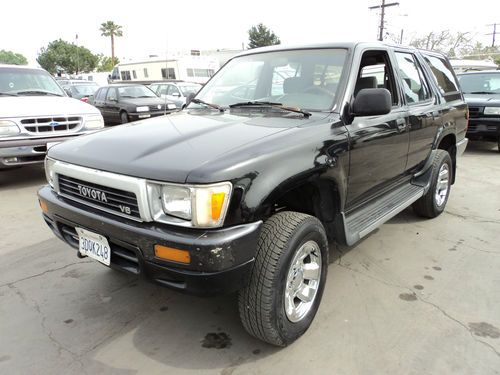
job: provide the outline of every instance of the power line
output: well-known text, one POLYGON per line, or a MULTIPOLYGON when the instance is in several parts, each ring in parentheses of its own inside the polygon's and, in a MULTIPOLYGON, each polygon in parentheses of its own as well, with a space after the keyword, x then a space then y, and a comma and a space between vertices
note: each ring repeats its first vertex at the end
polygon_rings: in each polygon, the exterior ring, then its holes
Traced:
POLYGON ((396 6, 400 4, 397 2, 385 4, 385 0, 380 0, 382 1, 380 5, 374 6, 369 7, 370 10, 377 9, 381 9, 380 18, 379 35, 378 39, 379 41, 383 41, 383 33, 385 25, 384 26, 385 11, 385 7, 396 6))
POLYGON ((500 32, 498 32, 496 31, 497 25, 497 23, 493 23, 495 24, 490 24, 486 26, 493 26, 493 32, 485 35, 492 35, 492 47, 495 47, 496 35, 499 34, 500 34, 500 32))

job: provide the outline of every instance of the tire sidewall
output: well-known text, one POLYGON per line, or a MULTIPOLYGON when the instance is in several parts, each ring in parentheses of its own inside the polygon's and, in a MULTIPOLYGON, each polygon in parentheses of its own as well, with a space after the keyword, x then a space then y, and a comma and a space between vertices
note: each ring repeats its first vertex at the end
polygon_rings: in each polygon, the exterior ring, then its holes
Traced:
POLYGON ((123 125, 124 124, 129 122, 128 117, 128 116, 127 112, 122 111, 121 113, 120 111, 120 121, 123 125), (127 121, 124 121, 125 120, 127 121))
POLYGON ((302 335, 307 330, 314 318, 319 307, 324 289, 328 270, 328 245, 325 233, 322 224, 311 218, 297 229, 292 235, 284 248, 283 254, 280 260, 279 264, 275 294, 273 300, 275 305, 272 310, 276 313, 275 320, 275 325, 278 329, 281 337, 285 344, 292 342, 302 335), (318 245, 320 249, 322 262, 321 269, 320 284, 313 304, 307 315, 303 317, 300 321, 294 323, 288 320, 285 310, 285 291, 287 276, 294 256, 297 250, 305 243, 311 240, 315 241, 318 245))
POLYGON ((438 214, 442 213, 445 208, 450 195, 451 187, 451 183, 453 176, 452 162, 449 153, 445 151, 440 156, 440 160, 435 169, 430 191, 432 195, 432 203, 434 211, 438 214), (449 173, 448 182, 448 188, 446 198, 444 202, 439 206, 436 201, 435 194, 439 176, 439 172, 443 164, 447 164, 449 173))

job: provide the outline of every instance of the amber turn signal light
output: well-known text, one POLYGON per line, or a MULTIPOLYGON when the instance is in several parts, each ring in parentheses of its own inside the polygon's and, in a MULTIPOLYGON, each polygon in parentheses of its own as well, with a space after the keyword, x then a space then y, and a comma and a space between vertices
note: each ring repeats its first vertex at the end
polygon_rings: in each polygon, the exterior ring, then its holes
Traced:
POLYGON ((190 255, 188 251, 184 250, 177 249, 165 246, 159 245, 157 243, 154 247, 156 257, 164 260, 177 262, 179 263, 190 264, 190 255))
POLYGON ((46 202, 42 200, 39 200, 39 204, 43 213, 48 214, 48 207, 46 202))

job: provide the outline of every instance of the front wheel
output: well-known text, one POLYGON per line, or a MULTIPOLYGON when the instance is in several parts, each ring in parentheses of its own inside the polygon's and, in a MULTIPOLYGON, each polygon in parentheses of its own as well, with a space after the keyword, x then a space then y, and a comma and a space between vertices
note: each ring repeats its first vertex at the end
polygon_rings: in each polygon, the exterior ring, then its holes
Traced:
POLYGON ((120 119, 122 124, 124 124, 129 122, 129 120, 127 112, 123 111, 121 112, 120 113, 120 119))
POLYGON ((437 153, 433 162, 432 166, 430 187, 427 193, 413 204, 413 208, 416 214, 423 217, 432 218, 436 217, 444 211, 450 192, 453 171, 451 158, 448 152, 444 150, 437 150, 437 153))
POLYGON ((273 216, 264 223, 259 240, 255 261, 246 286, 239 294, 239 307, 240 317, 246 330, 255 337, 276 346, 286 346, 301 336, 310 326, 319 307, 326 280, 328 265, 328 245, 324 227, 318 219, 309 215, 295 212, 281 212, 273 216))

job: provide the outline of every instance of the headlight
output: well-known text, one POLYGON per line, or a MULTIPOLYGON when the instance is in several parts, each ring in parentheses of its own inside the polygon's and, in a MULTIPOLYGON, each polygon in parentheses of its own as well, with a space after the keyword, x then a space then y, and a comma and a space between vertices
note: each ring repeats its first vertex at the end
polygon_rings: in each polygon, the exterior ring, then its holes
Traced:
POLYGON ((222 226, 227 211, 232 190, 232 184, 227 182, 210 185, 194 185, 196 186, 148 183, 152 215, 155 220, 160 221, 169 222, 168 217, 178 218, 192 222, 191 226, 195 227, 210 228, 222 226))
POLYGON ((85 117, 85 122, 84 127, 87 129, 99 129, 104 127, 104 122, 102 117, 99 113, 99 115, 93 115, 85 117))
POLYGON ((485 107, 484 112, 485 115, 500 115, 500 107, 485 107))
POLYGON ((49 158, 45 158, 45 172, 47 181, 52 188, 54 187, 54 183, 55 175, 54 169, 53 169, 55 162, 54 160, 49 158))
POLYGON ((0 136, 10 136, 15 135, 20 133, 20 129, 19 128, 14 122, 6 120, 0 120, 0 136))
POLYGON ((144 112, 149 111, 149 107, 147 106, 138 106, 140 107, 136 107, 136 112, 144 112))
POLYGON ((167 104, 168 109, 175 109, 176 107, 176 105, 172 103, 168 103, 170 104, 167 104))

